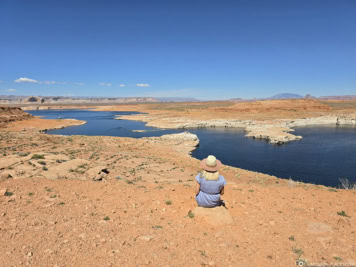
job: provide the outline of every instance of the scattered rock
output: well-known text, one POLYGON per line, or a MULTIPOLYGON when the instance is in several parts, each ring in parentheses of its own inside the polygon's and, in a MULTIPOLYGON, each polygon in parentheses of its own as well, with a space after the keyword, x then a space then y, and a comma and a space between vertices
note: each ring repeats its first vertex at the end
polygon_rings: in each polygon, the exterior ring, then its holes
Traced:
POLYGON ((1 173, 0 174, 0 181, 2 180, 6 180, 12 178, 16 177, 15 176, 15 171, 11 170, 6 170, 1 173))
POLYGON ((106 166, 96 166, 96 167, 89 169, 86 173, 86 177, 90 180, 96 181, 100 181, 103 180, 107 176, 109 172, 106 166))
POLYGON ((8 189, 6 188, 4 188, 0 190, 0 196, 5 196, 6 193, 8 189))
POLYGON ((137 238, 137 240, 146 241, 147 242, 152 240, 153 238, 153 236, 145 235, 147 236, 141 236, 137 238))

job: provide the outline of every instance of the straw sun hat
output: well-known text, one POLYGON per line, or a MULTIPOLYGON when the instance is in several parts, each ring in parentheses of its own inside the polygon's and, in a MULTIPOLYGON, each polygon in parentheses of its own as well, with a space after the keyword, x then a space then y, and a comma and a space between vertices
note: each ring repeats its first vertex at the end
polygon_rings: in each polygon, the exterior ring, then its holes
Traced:
POLYGON ((211 155, 209 155, 209 156, 201 161, 200 166, 205 170, 210 172, 214 172, 218 171, 222 164, 221 161, 217 160, 215 156, 211 155))

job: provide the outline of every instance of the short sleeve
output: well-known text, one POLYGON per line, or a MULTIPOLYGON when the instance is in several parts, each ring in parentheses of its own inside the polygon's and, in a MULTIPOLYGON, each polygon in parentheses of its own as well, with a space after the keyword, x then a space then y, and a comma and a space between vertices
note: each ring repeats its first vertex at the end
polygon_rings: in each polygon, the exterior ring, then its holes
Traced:
POLYGON ((223 184, 224 187, 227 183, 224 177, 222 176, 221 176, 223 184))
POLYGON ((195 178, 198 183, 200 184, 201 182, 201 177, 200 172, 195 178))

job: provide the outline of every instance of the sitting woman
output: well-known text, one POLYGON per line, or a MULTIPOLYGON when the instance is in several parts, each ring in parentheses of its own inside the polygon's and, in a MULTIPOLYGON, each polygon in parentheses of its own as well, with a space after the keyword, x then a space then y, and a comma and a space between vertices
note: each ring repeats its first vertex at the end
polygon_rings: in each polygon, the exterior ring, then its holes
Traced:
POLYGON ((220 176, 218 171, 221 166, 221 162, 214 157, 216 156, 209 155, 207 158, 202 160, 200 164, 203 170, 203 171, 196 176, 196 181, 197 181, 195 189, 196 197, 195 196, 198 206, 205 207, 209 208, 223 205, 224 207, 224 202, 219 197, 224 194, 224 187, 226 184, 225 178, 221 175, 220 176))

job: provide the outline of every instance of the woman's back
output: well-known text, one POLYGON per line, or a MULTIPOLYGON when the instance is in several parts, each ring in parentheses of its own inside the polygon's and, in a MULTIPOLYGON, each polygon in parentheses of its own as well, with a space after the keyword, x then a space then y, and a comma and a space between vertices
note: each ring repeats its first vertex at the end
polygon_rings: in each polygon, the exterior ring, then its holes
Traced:
POLYGON ((199 206, 207 207, 211 207, 220 206, 221 204, 220 193, 222 189, 226 184, 225 178, 221 175, 220 174, 217 180, 208 180, 204 178, 201 174, 196 175, 196 180, 200 185, 200 191, 198 195, 196 196, 196 200, 199 206))

